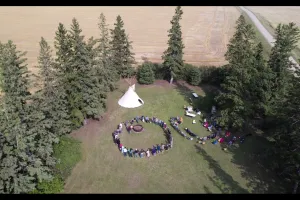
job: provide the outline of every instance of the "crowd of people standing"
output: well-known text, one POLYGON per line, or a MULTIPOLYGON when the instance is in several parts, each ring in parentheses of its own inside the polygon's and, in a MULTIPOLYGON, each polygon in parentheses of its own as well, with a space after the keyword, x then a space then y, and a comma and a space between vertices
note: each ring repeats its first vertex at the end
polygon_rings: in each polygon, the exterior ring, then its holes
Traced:
POLYGON ((118 148, 122 154, 126 157, 142 158, 146 157, 148 158, 151 156, 155 156, 169 150, 169 149, 173 147, 173 139, 172 134, 170 130, 164 121, 159 119, 155 117, 141 116, 142 117, 137 116, 136 117, 128 121, 119 124, 116 130, 112 133, 114 143, 118 146, 118 148), (150 148, 147 148, 147 150, 134 148, 129 148, 125 146, 121 143, 120 136, 122 134, 123 124, 125 125, 125 128, 129 134, 133 131, 134 131, 134 125, 135 121, 137 123, 141 122, 148 123, 153 123, 160 126, 164 131, 167 141, 164 143, 154 145, 150 148))

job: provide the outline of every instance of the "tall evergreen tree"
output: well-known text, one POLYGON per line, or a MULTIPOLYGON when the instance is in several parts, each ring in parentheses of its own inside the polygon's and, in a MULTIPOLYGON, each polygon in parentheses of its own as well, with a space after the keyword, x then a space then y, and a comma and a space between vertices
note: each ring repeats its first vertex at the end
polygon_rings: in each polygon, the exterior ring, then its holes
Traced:
POLYGON ((233 37, 228 45, 228 49, 225 55, 226 60, 229 62, 230 74, 225 78, 224 82, 221 86, 223 92, 218 96, 217 95, 216 99, 221 109, 221 113, 222 117, 220 123, 224 125, 233 126, 234 128, 241 129, 249 121, 249 117, 252 113, 251 106, 251 94, 248 89, 250 83, 253 70, 254 66, 254 42, 255 34, 252 26, 245 22, 245 18, 241 15, 237 21, 236 31, 233 37))
POLYGON ((112 38, 110 43, 111 45, 111 57, 110 57, 114 67, 117 71, 119 75, 120 76, 124 78, 125 77, 129 77, 133 75, 134 74, 134 70, 132 65, 135 64, 134 55, 132 51, 132 43, 133 42, 129 41, 128 35, 126 35, 124 27, 124 23, 120 15, 118 15, 116 21, 114 29, 111 30, 111 36, 112 38))
POLYGON ((96 65, 100 68, 98 69, 99 73, 99 77, 102 77, 102 80, 105 80, 108 87, 111 92, 116 87, 115 83, 119 78, 117 71, 113 64, 111 57, 111 52, 110 37, 109 33, 108 24, 106 23, 106 19, 103 13, 101 13, 99 19, 98 27, 99 27, 100 32, 100 36, 98 48, 97 47, 98 52, 98 56, 96 56, 96 60, 98 60, 100 64, 96 65))
POLYGON ((268 64, 274 73, 274 77, 273 80, 274 84, 272 88, 273 94, 273 104, 276 104, 276 102, 284 100, 284 97, 287 92, 289 87, 291 87, 290 82, 291 76, 292 78, 292 73, 290 73, 290 69, 295 66, 290 62, 289 58, 291 55, 291 51, 295 48, 300 37, 300 31, 298 27, 297 27, 295 23, 290 23, 288 24, 279 24, 275 31, 275 39, 276 39, 273 49, 272 47, 271 53, 268 64))
POLYGON ((70 65, 74 72, 74 83, 72 89, 72 95, 73 99, 78 98, 79 101, 76 105, 75 109, 79 109, 75 112, 81 112, 84 117, 95 117, 104 112, 104 106, 101 99, 105 99, 105 90, 104 86, 100 81, 95 69, 93 65, 94 63, 94 48, 91 47, 92 43, 91 42, 89 47, 84 41, 84 36, 81 35, 82 30, 80 29, 78 21, 74 18, 72 22, 70 34, 70 38, 73 50, 70 61, 70 65))
POLYGON ((71 123, 67 105, 66 97, 64 93, 64 89, 59 85, 56 79, 56 75, 55 64, 54 60, 52 57, 52 51, 46 41, 42 36, 40 43, 40 54, 38 58, 39 64, 39 69, 38 81, 42 83, 42 89, 35 94, 35 102, 37 107, 39 107, 46 117, 53 133, 57 135, 62 135, 67 134, 71 132, 71 123))
POLYGON ((272 71, 269 66, 266 65, 266 62, 263 57, 263 47, 261 43, 260 43, 254 47, 254 59, 253 68, 251 68, 250 67, 252 76, 251 75, 250 83, 248 89, 248 90, 251 95, 252 108, 253 114, 252 118, 260 119, 261 120, 265 118, 268 113, 270 113, 270 106, 269 104, 272 97, 271 87, 272 85, 272 78, 273 76, 272 71))
POLYGON ((171 28, 168 32, 169 32, 168 37, 169 37, 167 50, 165 51, 162 57, 163 61, 163 65, 169 70, 170 76, 170 83, 172 84, 174 78, 181 75, 182 71, 183 66, 184 68, 183 53, 184 45, 182 39, 182 34, 181 27, 180 23, 179 23, 182 18, 183 11, 182 10, 180 6, 177 6, 175 10, 175 14, 172 19, 171 22, 172 27, 171 28))
POLYGON ((51 144, 56 139, 52 136, 49 141, 45 144, 46 139, 41 136, 48 137, 44 135, 45 131, 41 126, 36 119, 40 117, 40 113, 31 109, 27 102, 30 96, 28 89, 28 71, 23 57, 26 53, 21 53, 10 40, 8 43, 1 47, 0 64, 2 71, 2 75, 3 79, 2 84, 4 95, 1 107, 0 121, 1 119, 0 134, 0 193, 23 193, 31 191, 35 188, 37 181, 46 180, 51 179, 51 169, 47 166, 55 163, 55 161, 51 156, 51 144))

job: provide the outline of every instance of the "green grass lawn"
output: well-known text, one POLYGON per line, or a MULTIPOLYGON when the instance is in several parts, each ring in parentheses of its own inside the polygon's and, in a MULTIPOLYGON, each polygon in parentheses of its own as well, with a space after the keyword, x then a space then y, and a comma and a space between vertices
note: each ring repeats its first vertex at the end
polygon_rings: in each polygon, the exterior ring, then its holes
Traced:
MULTIPOLYGON (((137 109, 126 109, 118 106, 117 102, 129 85, 123 83, 118 90, 112 93, 108 100, 108 111, 103 123, 94 121, 72 134, 82 141, 82 149, 83 158, 73 170, 65 185, 65 193, 257 193, 280 192, 279 183, 271 174, 257 164, 257 159, 251 156, 265 145, 266 141, 259 136, 253 136, 246 140, 244 144, 238 147, 223 151, 219 145, 213 145, 209 142, 204 145, 196 144, 195 140, 191 141, 184 138, 169 126, 174 138, 174 147, 163 154, 147 159, 123 157, 117 148, 113 143, 111 134, 120 122, 127 120, 139 115, 155 116, 167 122, 170 116, 183 116, 184 121, 180 128, 188 127, 200 136, 205 136, 210 133, 203 128, 199 122, 201 118, 197 116, 197 123, 192 125, 192 118, 184 117, 183 105, 188 105, 188 99, 191 95, 191 90, 185 86, 179 87, 166 87, 154 85, 148 86, 136 86, 137 93, 146 103, 137 109)), ((137 134, 129 134, 124 131, 121 136, 121 141, 125 146, 135 148, 148 148, 155 144, 165 141, 162 129, 152 124, 145 124, 145 132, 137 134)), ((201 88, 197 87, 193 89, 201 96, 196 103, 201 110, 208 111, 212 104, 212 94, 209 85, 201 88)))

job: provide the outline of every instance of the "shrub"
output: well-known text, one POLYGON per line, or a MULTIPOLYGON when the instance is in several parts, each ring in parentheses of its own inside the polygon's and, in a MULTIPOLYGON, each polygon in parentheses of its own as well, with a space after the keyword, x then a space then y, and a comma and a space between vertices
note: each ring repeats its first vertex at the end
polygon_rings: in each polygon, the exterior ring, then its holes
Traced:
POLYGON ((59 176, 55 176, 51 181, 43 181, 37 184, 37 186, 35 190, 29 193, 34 194, 57 194, 62 192, 64 188, 64 181, 59 176))
POLYGON ((167 69, 163 64, 157 63, 152 63, 152 68, 155 75, 155 79, 164 80, 168 80, 170 75, 169 74, 169 73, 167 69))
POLYGON ((188 83, 192 85, 197 86, 200 84, 201 80, 201 73, 199 69, 199 68, 194 67, 189 70, 188 80, 187 78, 188 83))
POLYGON ((80 161, 81 157, 81 143, 77 140, 68 136, 62 136, 59 143, 54 145, 54 157, 58 159, 58 163, 55 167, 56 169, 56 173, 60 176, 65 180, 71 173, 72 170, 76 164, 80 161))
POLYGON ((151 84, 153 83, 155 79, 155 75, 153 71, 153 64, 149 62, 146 62, 142 64, 138 69, 138 82, 141 84, 151 84))

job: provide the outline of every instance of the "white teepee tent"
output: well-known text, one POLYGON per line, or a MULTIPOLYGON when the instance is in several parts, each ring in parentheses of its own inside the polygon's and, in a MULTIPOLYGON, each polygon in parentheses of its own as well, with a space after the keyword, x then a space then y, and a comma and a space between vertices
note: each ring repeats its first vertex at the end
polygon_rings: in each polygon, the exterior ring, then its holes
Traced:
POLYGON ((144 104, 144 101, 138 96, 134 90, 135 90, 135 85, 131 86, 130 86, 125 94, 119 99, 118 104, 123 107, 128 108, 133 108, 141 106, 144 104))

